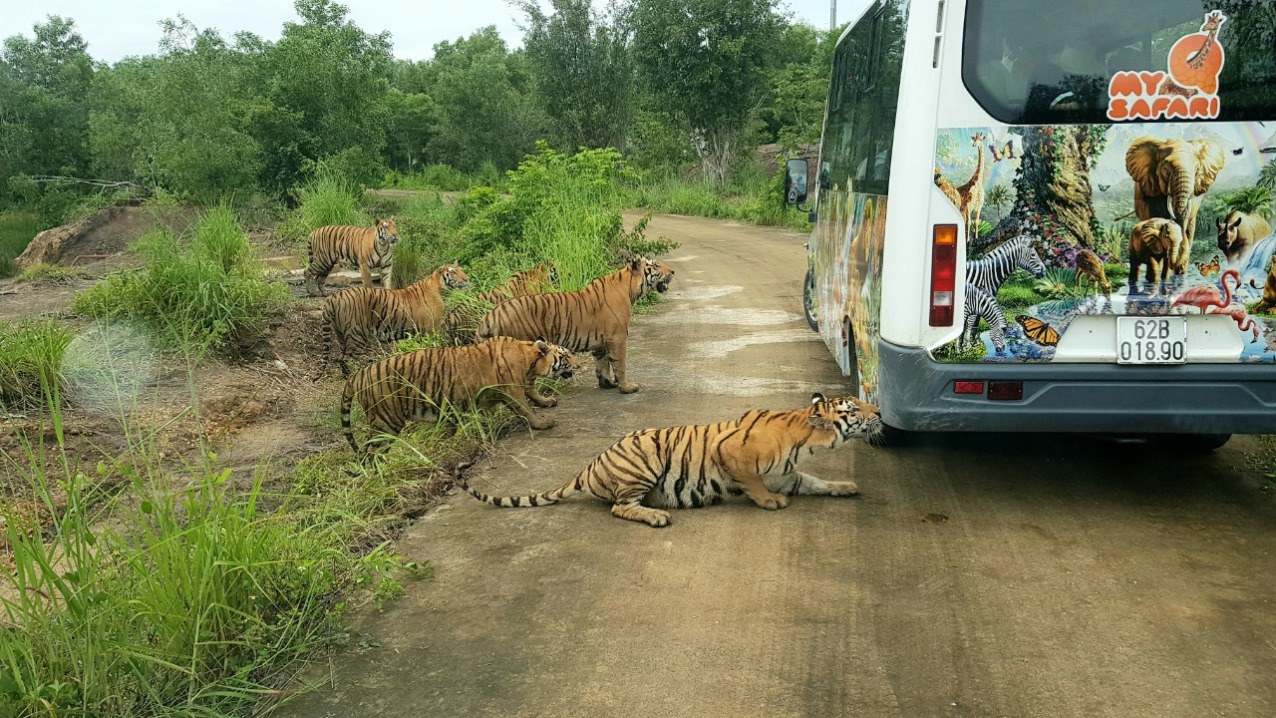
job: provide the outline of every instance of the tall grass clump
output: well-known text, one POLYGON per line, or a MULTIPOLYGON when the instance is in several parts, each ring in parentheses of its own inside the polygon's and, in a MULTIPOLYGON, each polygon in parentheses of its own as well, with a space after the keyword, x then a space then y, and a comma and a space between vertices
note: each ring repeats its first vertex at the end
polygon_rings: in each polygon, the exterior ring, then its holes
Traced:
POLYGON ((14 212, 0 213, 0 276, 12 276, 16 271, 16 267, 13 262, 25 249, 40 229, 38 216, 32 213, 14 212))
POLYGON ((252 343, 270 315, 283 310, 289 294, 285 284, 265 282, 262 264, 253 252, 244 233, 228 206, 221 206, 207 211, 187 236, 178 236, 166 228, 158 228, 139 240, 136 247, 147 263, 142 270, 116 273, 76 296, 73 307, 80 314, 102 319, 137 319, 152 328, 160 340, 172 348, 208 348, 232 349, 252 343))
MULTIPOLYGON (((176 478, 163 473, 154 448, 139 440, 112 463, 99 463, 95 478, 77 470, 62 447, 41 442, 23 444, 24 454, 0 453, 0 459, 30 479, 29 499, 4 501, 0 508, 13 567, 0 594, 0 715, 149 716, 234 716, 273 696, 285 669, 336 634, 343 607, 339 598, 365 586, 379 598, 394 595, 399 588, 392 571, 400 562, 379 546, 359 555, 347 551, 346 532, 299 520, 293 513, 264 511, 266 466, 259 467, 247 488, 240 488, 211 452, 176 478), (109 497, 102 487, 122 483, 123 493, 109 497)), ((50 420, 61 437, 60 417, 55 407, 50 420)))
POLYGON ((337 173, 322 169, 311 179, 297 188, 293 194, 298 206, 275 232, 287 241, 303 241, 314 230, 322 226, 335 225, 372 226, 372 219, 359 207, 360 193, 356 185, 347 181, 337 173))
POLYGON ((38 321, 28 320, 15 324, 0 322, 0 412, 20 411, 38 408, 48 397, 50 388, 59 385, 59 375, 66 350, 73 337, 71 333, 53 320, 38 321))

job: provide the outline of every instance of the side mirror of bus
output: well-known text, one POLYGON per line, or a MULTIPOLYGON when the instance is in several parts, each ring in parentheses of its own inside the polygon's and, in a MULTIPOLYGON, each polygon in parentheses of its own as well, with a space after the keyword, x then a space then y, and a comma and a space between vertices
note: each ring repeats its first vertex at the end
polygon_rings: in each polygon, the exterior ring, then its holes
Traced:
POLYGON ((808 194, 808 168, 806 159, 789 159, 786 163, 784 185, 786 201, 788 205, 796 205, 806 201, 808 194))

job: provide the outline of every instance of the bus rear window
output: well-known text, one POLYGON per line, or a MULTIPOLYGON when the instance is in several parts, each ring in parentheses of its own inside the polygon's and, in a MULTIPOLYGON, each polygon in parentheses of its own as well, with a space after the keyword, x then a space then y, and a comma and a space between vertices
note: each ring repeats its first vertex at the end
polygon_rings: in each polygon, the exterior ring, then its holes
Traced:
POLYGON ((1108 123, 1113 121, 1276 120, 1276 0, 968 0, 962 71, 964 83, 975 99, 997 120, 1010 124, 1108 123))

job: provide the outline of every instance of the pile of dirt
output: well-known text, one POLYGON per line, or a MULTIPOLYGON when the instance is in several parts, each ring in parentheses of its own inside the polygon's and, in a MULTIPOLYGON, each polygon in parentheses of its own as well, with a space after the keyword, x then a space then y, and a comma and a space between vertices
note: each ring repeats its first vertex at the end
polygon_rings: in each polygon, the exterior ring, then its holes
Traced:
POLYGON ((197 209, 185 208, 166 213, 162 217, 139 206, 127 205, 115 205, 103 209, 84 219, 39 233, 15 261, 17 267, 26 268, 36 264, 49 264, 65 266, 79 266, 110 258, 124 251, 128 245, 152 229, 160 222, 176 231, 183 231, 193 223, 197 215, 197 209))

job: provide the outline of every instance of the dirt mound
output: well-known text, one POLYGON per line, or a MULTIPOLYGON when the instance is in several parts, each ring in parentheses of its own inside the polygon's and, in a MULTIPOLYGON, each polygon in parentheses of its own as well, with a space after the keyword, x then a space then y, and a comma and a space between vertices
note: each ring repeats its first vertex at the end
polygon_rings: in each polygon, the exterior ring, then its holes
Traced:
POLYGON ((67 266, 81 265, 108 258, 124 251, 129 244, 155 227, 157 220, 177 231, 183 230, 195 220, 196 210, 186 207, 168 214, 160 221, 152 213, 139 206, 118 205, 107 207, 80 221, 43 231, 34 238, 23 253, 15 259, 15 265, 21 269, 40 263, 67 266))

